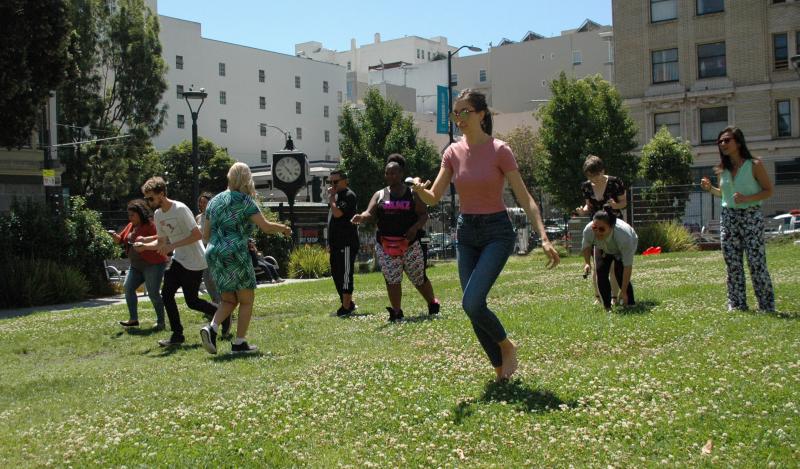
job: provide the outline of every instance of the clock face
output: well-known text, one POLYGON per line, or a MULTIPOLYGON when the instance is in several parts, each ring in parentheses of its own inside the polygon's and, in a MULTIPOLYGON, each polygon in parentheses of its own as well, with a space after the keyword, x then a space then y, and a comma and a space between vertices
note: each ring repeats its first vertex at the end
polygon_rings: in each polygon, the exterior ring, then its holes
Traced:
POLYGON ((299 178, 301 174, 301 166, 297 159, 290 157, 283 157, 276 163, 273 169, 273 173, 276 178, 281 181, 287 183, 293 182, 299 178))

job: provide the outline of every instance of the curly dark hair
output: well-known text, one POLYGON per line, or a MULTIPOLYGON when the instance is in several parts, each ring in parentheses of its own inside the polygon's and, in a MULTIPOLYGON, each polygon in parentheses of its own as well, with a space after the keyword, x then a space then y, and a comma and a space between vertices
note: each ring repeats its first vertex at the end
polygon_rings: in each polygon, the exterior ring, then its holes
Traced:
POLYGON ((149 223, 152 215, 150 209, 144 199, 135 199, 130 201, 127 205, 127 211, 135 213, 140 217, 140 223, 145 224, 149 223))

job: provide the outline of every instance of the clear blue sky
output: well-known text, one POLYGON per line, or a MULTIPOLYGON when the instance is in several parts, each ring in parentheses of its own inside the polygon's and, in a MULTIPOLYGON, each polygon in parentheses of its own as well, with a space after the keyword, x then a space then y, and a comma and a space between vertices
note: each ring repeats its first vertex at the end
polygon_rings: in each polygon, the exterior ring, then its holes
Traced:
POLYGON ((383 40, 415 35, 423 37, 446 36, 450 45, 471 44, 486 50, 489 43, 496 44, 504 37, 517 41, 529 30, 547 37, 557 35, 563 30, 577 28, 587 18, 601 24, 611 24, 611 0, 508 0, 485 1, 464 0, 452 2, 363 0, 359 2, 348 0, 330 1, 310 0, 289 1, 261 0, 158 0, 159 14, 202 23, 203 37, 289 54, 294 54, 294 44, 313 40, 321 42, 325 48, 341 51, 349 48, 351 38, 356 38, 358 46, 372 42, 374 33, 380 32, 383 40), (447 5, 447 11, 442 11, 442 5, 447 5))

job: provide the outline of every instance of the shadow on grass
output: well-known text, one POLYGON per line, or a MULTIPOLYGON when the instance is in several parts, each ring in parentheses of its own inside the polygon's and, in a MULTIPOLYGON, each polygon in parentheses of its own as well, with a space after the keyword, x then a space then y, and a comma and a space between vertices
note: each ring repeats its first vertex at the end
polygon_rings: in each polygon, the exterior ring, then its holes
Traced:
POLYGON ((648 301, 638 301, 635 305, 627 307, 617 307, 612 310, 615 314, 624 315, 637 315, 646 314, 650 313, 653 309, 662 303, 659 301, 654 301, 650 300, 648 301))
POLYGON ((358 313, 356 312, 347 314, 342 316, 338 316, 335 311, 329 315, 331 317, 344 320, 359 317, 366 317, 372 315, 369 313, 358 313))
POLYGON ((145 337, 160 333, 164 329, 148 328, 144 329, 136 328, 127 328, 117 333, 112 336, 112 338, 118 338, 124 335, 137 336, 141 336, 145 337))
POLYGON ((566 408, 577 408, 577 401, 565 401, 547 389, 535 389, 525 385, 519 378, 511 381, 501 382, 492 381, 485 386, 483 394, 480 398, 473 398, 460 402, 454 409, 454 423, 460 424, 474 413, 473 407, 477 405, 494 402, 504 402, 522 411, 531 413, 556 411, 566 408))
POLYGON ((170 356, 180 351, 187 351, 201 348, 201 344, 183 344, 181 345, 177 345, 166 347, 159 347, 156 349, 154 348, 145 350, 141 355, 148 355, 154 358, 161 358, 170 356), (160 352, 160 353, 151 354, 154 350, 160 352))
POLYGON ((800 311, 775 311, 767 312, 755 310, 751 310, 746 312, 755 316, 759 315, 763 315, 777 319, 790 320, 800 320, 800 311))
POLYGON ((228 362, 236 360, 243 360, 248 359, 259 358, 265 356, 263 352, 259 350, 258 351, 247 353, 229 353, 223 354, 213 355, 211 359, 217 362, 228 362))

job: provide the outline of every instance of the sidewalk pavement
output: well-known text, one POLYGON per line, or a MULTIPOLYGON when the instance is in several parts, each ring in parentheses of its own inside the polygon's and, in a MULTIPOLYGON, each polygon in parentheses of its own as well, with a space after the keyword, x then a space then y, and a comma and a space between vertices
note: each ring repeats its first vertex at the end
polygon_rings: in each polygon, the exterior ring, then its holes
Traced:
MULTIPOLYGON (((88 308, 117 305, 126 303, 124 294, 121 294, 113 296, 86 300, 78 302, 55 305, 45 305, 22 308, 16 308, 0 310, 0 320, 24 316, 39 312, 43 312, 64 311, 79 308, 88 308)), ((272 284, 266 283, 257 285, 257 288, 262 288, 275 287, 288 284, 314 281, 323 279, 287 279, 282 283, 272 284)), ((141 293, 137 295, 140 302, 145 301, 150 302, 149 297, 145 294, 141 293)), ((182 297, 182 291, 179 289, 175 297, 182 297)), ((201 290, 201 296, 204 291, 201 290)))

